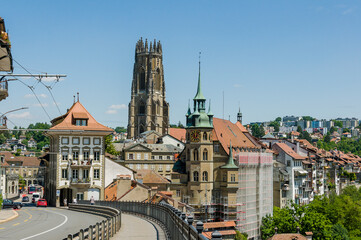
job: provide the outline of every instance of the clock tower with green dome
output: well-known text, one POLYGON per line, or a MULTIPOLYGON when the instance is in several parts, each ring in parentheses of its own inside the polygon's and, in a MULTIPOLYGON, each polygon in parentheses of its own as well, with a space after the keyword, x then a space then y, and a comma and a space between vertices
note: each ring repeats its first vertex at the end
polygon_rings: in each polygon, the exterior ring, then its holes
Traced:
POLYGON ((199 71, 197 92, 193 100, 193 113, 189 105, 186 117, 186 144, 185 148, 186 158, 186 170, 189 180, 187 188, 190 195, 190 204, 195 205, 200 205, 209 204, 212 196, 213 182, 213 145, 212 141, 213 121, 213 114, 211 111, 211 105, 208 106, 208 111, 206 111, 206 99, 201 90, 200 63, 199 61, 199 71))

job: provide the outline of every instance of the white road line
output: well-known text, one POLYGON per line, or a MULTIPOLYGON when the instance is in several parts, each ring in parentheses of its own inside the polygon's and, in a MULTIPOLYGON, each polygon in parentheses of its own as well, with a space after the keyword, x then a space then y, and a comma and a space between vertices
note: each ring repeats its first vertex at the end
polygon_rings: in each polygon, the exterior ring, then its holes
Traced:
POLYGON ((65 224, 68 220, 68 217, 62 214, 55 212, 49 211, 50 210, 46 210, 44 211, 48 211, 52 213, 60 215, 64 217, 65 219, 61 224, 55 227, 45 231, 31 236, 21 239, 21 240, 25 240, 33 238, 43 234, 47 233, 56 229, 60 227, 65 224))

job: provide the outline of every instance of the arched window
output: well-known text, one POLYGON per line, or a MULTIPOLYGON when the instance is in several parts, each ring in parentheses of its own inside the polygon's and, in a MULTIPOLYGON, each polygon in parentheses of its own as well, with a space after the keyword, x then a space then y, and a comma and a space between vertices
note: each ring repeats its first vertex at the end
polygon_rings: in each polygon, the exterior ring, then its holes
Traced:
POLYGON ((208 181, 208 172, 206 171, 205 170, 202 174, 202 181, 208 181))
POLYGON ((144 69, 139 70, 141 71, 139 77, 139 90, 145 90, 145 74, 144 69))
POLYGON ((207 133, 205 131, 203 135, 203 140, 207 140, 207 133))
POLYGON ((198 182, 199 180, 199 175, 198 171, 194 171, 196 172, 193 172, 193 181, 198 182))
POLYGON ((198 158, 198 150, 196 149, 194 149, 193 155, 193 159, 196 161, 200 160, 198 158))
POLYGON ((155 90, 160 90, 161 84, 161 75, 159 67, 156 72, 155 81, 155 90))
POLYGON ((203 152, 203 160, 208 160, 208 152, 206 148, 203 152))

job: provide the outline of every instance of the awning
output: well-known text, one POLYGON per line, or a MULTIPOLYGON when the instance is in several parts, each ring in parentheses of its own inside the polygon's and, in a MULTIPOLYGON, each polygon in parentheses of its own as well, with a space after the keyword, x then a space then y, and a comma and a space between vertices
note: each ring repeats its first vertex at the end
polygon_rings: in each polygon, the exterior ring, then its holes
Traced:
POLYGON ((308 171, 301 169, 297 169, 299 170, 295 170, 298 174, 303 175, 307 174, 308 172, 308 171))

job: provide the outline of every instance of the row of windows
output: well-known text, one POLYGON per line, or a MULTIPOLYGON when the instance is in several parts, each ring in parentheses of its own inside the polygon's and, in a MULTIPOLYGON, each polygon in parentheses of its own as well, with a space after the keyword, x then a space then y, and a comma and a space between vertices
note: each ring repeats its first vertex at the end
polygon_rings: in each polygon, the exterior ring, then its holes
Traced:
MULTIPOLYGON (((71 140, 73 145, 79 145, 80 143, 80 138, 78 137, 72 137, 71 140)), ((61 143, 64 145, 66 145, 70 143, 70 141, 69 137, 62 137, 61 139, 61 143)), ((89 137, 83 137, 82 139, 83 145, 90 145, 91 140, 90 139, 89 137)), ((100 145, 101 141, 100 142, 100 138, 93 138, 93 144, 96 145, 100 145)))
MULTIPOLYGON (((194 171, 193 174, 193 181, 198 182, 199 180, 199 175, 198 171, 194 171)), ((202 181, 208 181, 208 173, 207 171, 203 171, 202 176, 202 181)))
MULTIPOLYGON (((194 149, 193 152, 193 160, 198 161, 199 159, 199 154, 197 149, 194 149)), ((202 156, 203 157, 202 160, 208 160, 208 153, 207 149, 204 149, 202 156)), ((189 151, 188 149, 188 158, 191 159, 190 149, 189 151)))
MULTIPOLYGON (((71 173, 72 173, 71 178, 74 179, 78 179, 79 177, 79 171, 82 171, 82 179, 89 179, 89 170, 87 169, 82 170, 74 169, 73 169, 71 173)), ((93 178, 95 179, 99 179, 100 177, 100 169, 94 169, 93 172, 93 178)), ((69 175, 68 174, 68 169, 62 169, 62 179, 68 179, 69 175)))
MULTIPOLYGON (((149 157, 148 153, 144 153, 143 159, 142 159, 141 154, 142 153, 132 154, 134 153, 129 153, 128 155, 128 159, 130 160, 148 160, 149 158, 149 157)), ((162 160, 164 159, 169 160, 173 159, 173 156, 158 156, 152 155, 151 158, 153 160, 162 160)))
MULTIPOLYGON (((199 173, 198 171, 194 171, 193 174, 193 181, 198 182, 199 180, 199 173)), ((207 171, 203 171, 202 176, 202 181, 208 181, 208 173, 207 171)), ((231 182, 236 182, 236 174, 231 174, 231 182)), ((227 181, 227 175, 224 175, 223 181, 227 181)))
MULTIPOLYGON (((94 161, 100 161, 100 151, 95 151, 94 149, 93 153, 94 161)), ((90 151, 83 151, 82 159, 85 160, 90 160, 90 151)), ((73 151, 71 157, 72 155, 72 160, 79 160, 79 151, 73 151)), ((62 160, 64 161, 68 161, 70 159, 69 156, 70 154, 67 152, 63 152, 62 155, 62 160)))
MULTIPOLYGON (((129 168, 133 169, 142 170, 140 169, 145 169, 156 170, 156 166, 158 166, 158 171, 163 171, 163 165, 145 164, 129 164, 129 168)), ((165 165, 165 170, 167 171, 171 171, 172 167, 172 165, 165 165)))

